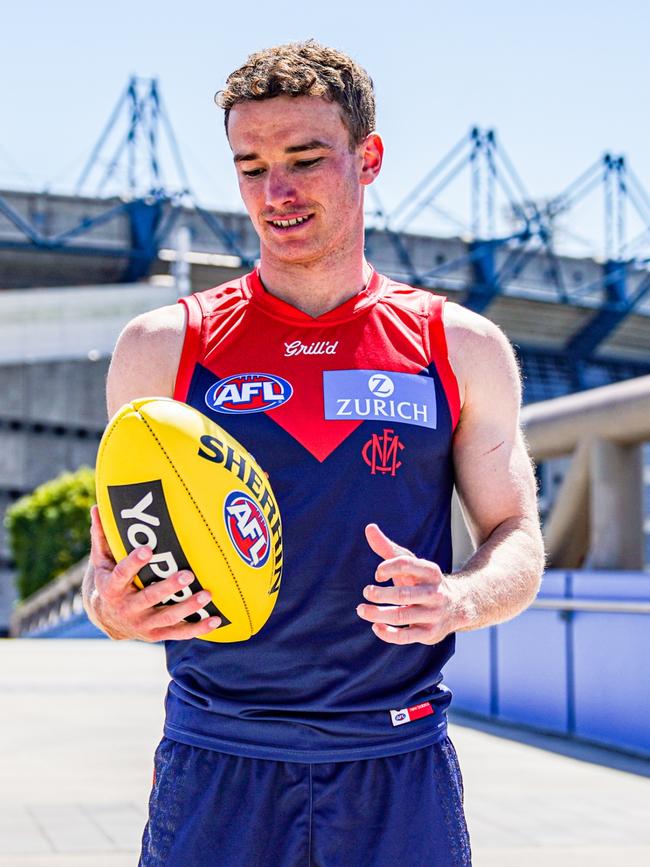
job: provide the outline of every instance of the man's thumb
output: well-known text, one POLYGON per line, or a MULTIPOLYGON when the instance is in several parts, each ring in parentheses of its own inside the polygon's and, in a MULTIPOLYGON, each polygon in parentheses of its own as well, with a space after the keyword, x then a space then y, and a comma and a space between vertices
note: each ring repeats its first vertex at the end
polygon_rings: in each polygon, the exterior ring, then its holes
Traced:
POLYGON ((365 529, 365 533, 367 541, 371 549, 378 555, 384 559, 389 559, 403 554, 412 555, 409 550, 395 543, 387 536, 383 532, 376 524, 368 524, 365 529))

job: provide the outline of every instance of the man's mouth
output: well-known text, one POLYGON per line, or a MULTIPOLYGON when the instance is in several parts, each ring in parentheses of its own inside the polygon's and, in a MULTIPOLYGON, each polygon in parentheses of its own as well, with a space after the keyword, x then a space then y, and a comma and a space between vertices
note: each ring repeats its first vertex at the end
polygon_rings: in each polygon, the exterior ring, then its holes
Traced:
POLYGON ((311 219, 313 215, 309 214, 309 215, 293 217, 284 219, 268 219, 267 222, 276 228, 283 229, 294 227, 303 224, 311 219))

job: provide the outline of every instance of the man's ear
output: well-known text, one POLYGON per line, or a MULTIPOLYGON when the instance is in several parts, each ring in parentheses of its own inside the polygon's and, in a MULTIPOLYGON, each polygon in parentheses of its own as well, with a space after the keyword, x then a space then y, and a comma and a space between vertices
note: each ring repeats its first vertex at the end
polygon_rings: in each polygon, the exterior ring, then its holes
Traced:
POLYGON ((368 135, 360 145, 362 158, 362 162, 360 178, 360 183, 364 185, 369 185, 375 180, 381 169, 383 158, 384 148, 381 136, 377 133, 373 132, 368 135))

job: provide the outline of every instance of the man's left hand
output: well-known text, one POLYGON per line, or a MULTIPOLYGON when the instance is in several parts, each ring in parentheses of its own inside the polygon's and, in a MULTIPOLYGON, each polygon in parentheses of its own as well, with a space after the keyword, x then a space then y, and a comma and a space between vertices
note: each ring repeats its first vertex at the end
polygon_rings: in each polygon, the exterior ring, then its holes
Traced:
POLYGON ((365 529, 367 541, 373 551, 384 559, 375 572, 377 582, 385 582, 392 579, 394 586, 388 587, 369 585, 364 588, 363 595, 370 603, 357 606, 357 614, 363 619, 371 622, 373 631, 380 639, 392 644, 406 644, 419 643, 431 645, 438 643, 460 626, 457 615, 458 603, 450 582, 436 563, 416 557, 413 553, 389 539, 376 524, 370 524, 365 529))

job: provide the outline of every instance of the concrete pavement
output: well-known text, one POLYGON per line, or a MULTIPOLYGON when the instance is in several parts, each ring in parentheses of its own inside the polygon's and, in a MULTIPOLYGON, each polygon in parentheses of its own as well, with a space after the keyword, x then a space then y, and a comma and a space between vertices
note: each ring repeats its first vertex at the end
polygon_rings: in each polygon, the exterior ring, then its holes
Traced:
MULTIPOLYGON (((6 641, 0 643, 0 867, 135 867, 151 779, 152 756, 162 728, 162 698, 167 680, 161 647, 103 641, 6 641)), ((451 728, 465 777, 467 813, 476 867, 619 867, 647 867, 650 863, 650 778, 650 763, 574 746, 551 738, 506 739, 502 729, 470 727, 465 720, 456 720, 451 728), (575 754, 566 756, 543 747, 575 754)))
POLYGON ((476 867, 638 867, 650 866, 650 778, 650 762, 619 757, 599 748, 575 748, 576 758, 549 751, 563 746, 558 738, 529 737, 530 744, 507 739, 508 730, 490 726, 492 733, 457 724, 452 725, 452 738, 456 744, 464 774, 467 816, 476 867), (608 761, 628 769, 622 770, 600 764, 608 761))

